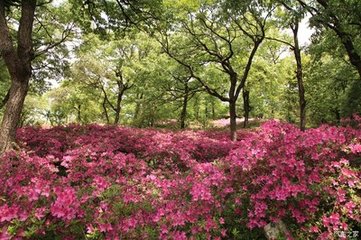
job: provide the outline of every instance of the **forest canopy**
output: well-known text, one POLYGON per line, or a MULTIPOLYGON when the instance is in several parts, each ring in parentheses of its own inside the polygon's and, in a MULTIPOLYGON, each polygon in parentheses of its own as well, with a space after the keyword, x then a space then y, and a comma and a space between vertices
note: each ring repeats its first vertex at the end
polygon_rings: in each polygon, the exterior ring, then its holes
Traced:
MULTIPOLYGON (((31 50, 26 64, 29 72, 24 89, 29 88, 24 106, 14 115, 20 115, 15 120, 20 125, 54 125, 74 123, 108 123, 147 127, 174 123, 172 127, 183 128, 191 126, 208 127, 217 119, 229 118, 231 131, 234 135, 236 118, 244 118, 244 126, 248 125, 248 118, 278 119, 299 124, 301 129, 316 126, 322 123, 339 123, 341 119, 360 112, 361 52, 359 2, 351 0, 341 4, 337 1, 246 1, 240 2, 231 0, 213 1, 140 1, 34 1, 32 26, 18 27, 26 10, 26 1, 5 1, 1 9, 5 21, 0 27, 9 34, 16 49, 15 37, 22 29, 29 28, 28 35, 20 34, 17 40, 18 44, 27 42, 31 50)), ((2 115, 7 116, 6 107, 9 97, 13 77, 8 62, 17 60, 5 58, 5 38, 2 49, 0 95, 2 115)), ((22 105, 20 100, 15 106, 22 105)))

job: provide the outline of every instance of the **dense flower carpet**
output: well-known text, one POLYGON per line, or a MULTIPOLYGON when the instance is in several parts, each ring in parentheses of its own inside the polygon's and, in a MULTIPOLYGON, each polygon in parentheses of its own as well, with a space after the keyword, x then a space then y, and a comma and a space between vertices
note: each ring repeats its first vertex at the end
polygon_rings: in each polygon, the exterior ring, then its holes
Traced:
POLYGON ((356 239, 361 223, 361 123, 360 119, 345 120, 339 127, 326 125, 300 132, 295 125, 274 121, 267 121, 254 131, 238 131, 238 142, 231 142, 228 138, 228 133, 220 131, 173 131, 96 125, 56 127, 48 129, 29 127, 18 129, 21 151, 6 152, 0 160, 0 239, 226 239, 264 239, 263 226, 281 221, 288 227, 283 239, 356 239))

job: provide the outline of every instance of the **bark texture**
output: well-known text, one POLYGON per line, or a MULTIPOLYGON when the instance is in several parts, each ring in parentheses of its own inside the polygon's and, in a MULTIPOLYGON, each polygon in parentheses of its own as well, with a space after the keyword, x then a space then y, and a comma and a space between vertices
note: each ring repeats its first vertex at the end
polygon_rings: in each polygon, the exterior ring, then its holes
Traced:
POLYGON ((236 112, 236 101, 230 101, 229 104, 230 122, 230 137, 232 141, 236 141, 237 139, 237 131, 236 133, 237 128, 236 117, 237 117, 236 112))
POLYGON ((187 110, 188 101, 189 95, 189 91, 188 84, 185 84, 185 93, 183 97, 182 108, 182 110, 180 116, 180 128, 183 129, 186 127, 187 110))
POLYGON ((298 39, 298 35, 299 23, 298 18, 291 27, 293 33, 294 43, 293 50, 296 62, 296 74, 298 89, 299 99, 299 103, 300 125, 300 130, 304 131, 305 130, 306 120, 306 107, 305 92, 303 80, 303 72, 302 65, 301 52, 298 39))

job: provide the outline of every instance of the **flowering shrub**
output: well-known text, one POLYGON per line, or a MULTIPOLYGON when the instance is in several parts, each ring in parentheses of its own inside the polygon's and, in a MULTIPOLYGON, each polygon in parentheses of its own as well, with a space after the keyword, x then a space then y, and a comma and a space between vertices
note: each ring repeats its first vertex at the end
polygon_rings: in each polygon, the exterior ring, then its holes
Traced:
POLYGON ((316 129, 310 129, 305 132, 299 131, 295 126, 274 121, 270 121, 262 125, 261 129, 239 143, 240 147, 232 150, 226 160, 229 165, 230 173, 229 177, 239 189, 235 190, 239 195, 238 206, 247 203, 247 224, 249 228, 263 227, 270 222, 286 221, 293 232, 299 238, 310 238, 331 239, 333 234, 339 231, 349 231, 360 228, 361 202, 360 192, 361 188, 360 153, 359 149, 361 136, 361 130, 348 127, 340 127, 322 126, 316 129))
POLYGON ((361 131, 357 125, 338 127, 325 126, 301 132, 292 125, 270 121, 261 126, 257 131, 240 133, 241 139, 235 143, 229 142, 227 133, 194 131, 177 132, 92 125, 49 128, 22 128, 17 134, 23 147, 21 152, 9 152, 3 155, 0 160, 0 239, 15 239, 19 238, 52 239, 56 237, 64 239, 248 239, 263 237, 262 229, 266 224, 282 220, 287 225, 289 238, 313 238, 328 239, 337 232, 360 229, 361 216, 360 185, 361 131))

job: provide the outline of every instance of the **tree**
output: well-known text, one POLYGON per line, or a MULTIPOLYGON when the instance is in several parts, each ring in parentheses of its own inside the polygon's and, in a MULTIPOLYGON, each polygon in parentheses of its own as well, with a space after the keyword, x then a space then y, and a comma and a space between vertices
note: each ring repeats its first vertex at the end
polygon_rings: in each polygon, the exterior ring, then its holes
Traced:
POLYGON ((336 0, 313 0, 307 1, 301 0, 297 0, 312 16, 311 21, 313 25, 318 29, 326 28, 332 30, 336 35, 344 47, 345 50, 350 62, 358 73, 360 81, 361 79, 361 50, 357 43, 360 41, 361 25, 360 13, 361 6, 361 2, 353 0, 340 1, 336 0))
POLYGON ((35 10, 37 1, 35 0, 23 0, 20 4, 21 14, 16 42, 14 43, 10 34, 9 26, 7 21, 6 14, 9 7, 6 1, 0 1, 0 47, 1 53, 9 72, 11 79, 11 86, 7 103, 6 102, 5 110, 0 129, 0 153, 1 153, 10 148, 12 143, 15 142, 16 127, 20 119, 22 109, 27 92, 32 71, 31 66, 31 62, 33 58, 33 52, 32 33, 35 10))
MULTIPOLYGON (((101 96, 95 94, 94 89, 86 88, 82 82, 64 79, 59 86, 48 91, 40 97, 37 97, 39 102, 44 101, 45 105, 38 107, 37 111, 52 125, 59 123, 62 124, 76 123, 81 124, 87 124, 93 122, 101 122, 102 118, 100 104, 101 96)), ((25 107, 27 107, 27 102, 25 102, 25 107)))
POLYGON ((310 121, 316 126, 321 123, 340 123, 342 117, 350 117, 355 113, 360 112, 360 107, 358 106, 360 102, 360 95, 355 93, 359 91, 359 79, 358 74, 353 65, 347 60, 342 43, 338 42, 337 37, 330 31, 323 31, 314 36, 313 41, 308 50, 311 57, 311 61, 306 68, 307 74, 306 88, 308 89, 308 108, 310 121))
MULTIPOLYGON (((230 136, 233 141, 237 140, 236 129, 236 106, 237 100, 241 91, 244 87, 253 63, 254 58, 258 49, 265 38, 266 28, 266 22, 271 13, 270 9, 257 2, 249 2, 237 8, 225 8, 229 10, 223 11, 223 6, 215 3, 201 5, 199 9, 193 12, 189 12, 181 21, 181 27, 178 31, 185 35, 168 34, 171 32, 163 29, 160 41, 166 53, 189 71, 190 76, 198 81, 209 94, 229 104, 230 126, 230 136), (228 89, 224 91, 218 89, 203 75, 198 72, 202 65, 202 68, 213 67, 217 69, 227 76, 227 80, 228 89), (181 40, 185 41, 183 49, 180 49, 179 44, 181 40), (175 49, 174 42, 178 43, 175 49), (194 58, 189 59, 190 55, 194 58), (237 63, 242 62, 241 66, 237 63)), ((178 26, 170 24, 177 30, 178 26)))
POLYGON ((131 66, 136 75, 134 77, 137 81, 137 83, 132 91, 131 97, 128 101, 132 103, 133 111, 129 114, 133 114, 133 124, 136 126, 152 126, 159 124, 162 126, 172 124, 178 119, 179 125, 182 125, 181 117, 184 117, 184 128, 188 114, 188 103, 195 94, 199 85, 197 82, 190 78, 186 69, 167 57, 161 50, 160 44, 146 34, 140 33, 135 41, 139 47, 141 59, 131 66))
POLYGON ((292 32, 293 44, 288 41, 270 37, 268 39, 277 41, 288 45, 293 52, 296 63, 296 72, 295 70, 296 75, 298 91, 299 101, 299 110, 300 128, 303 132, 305 130, 306 122, 306 106, 305 91, 303 77, 303 70, 301 52, 301 48, 299 42, 298 36, 299 32, 299 26, 301 21, 304 17, 304 12, 302 7, 296 3, 292 1, 276 1, 285 9, 286 13, 283 12, 281 17, 279 17, 281 25, 286 25, 292 32))
POLYGON ((299 100, 299 106, 300 124, 300 128, 303 132, 305 130, 306 120, 306 105, 305 92, 303 80, 302 60, 301 55, 301 51, 298 39, 298 33, 300 20, 297 16, 294 21, 290 25, 293 35, 293 44, 294 42, 292 49, 293 50, 296 62, 297 69, 296 70, 296 76, 298 88, 299 100))
MULTIPOLYGON (((29 88, 29 82, 33 72, 32 66, 32 62, 39 52, 46 53, 58 44, 43 42, 39 39, 33 38, 34 32, 34 21, 36 18, 35 10, 45 6, 52 1, 40 0, 21 0, 11 1, 7 0, 0 2, 0 48, 1 54, 5 62, 11 78, 11 85, 9 92, 0 131, 0 153, 10 148, 15 139, 17 125, 19 121, 25 98, 29 88), (37 54, 35 51, 35 42, 44 45, 37 54), (12 13, 11 19, 15 19, 16 24, 12 25, 7 16, 12 13), (11 36, 12 30, 17 31, 17 36, 11 36), (13 29, 13 26, 18 26, 18 29, 13 29)), ((118 29, 120 25, 129 26, 129 22, 137 24, 147 19, 150 19, 157 7, 151 9, 148 1, 137 1, 133 2, 125 1, 108 1, 100 2, 99 1, 70 1, 72 6, 71 11, 79 11, 73 16, 81 16, 80 12, 87 14, 93 18, 87 18, 83 21, 78 18, 79 23, 85 23, 83 26, 87 25, 89 30, 92 22, 96 24, 96 30, 103 30, 105 25, 113 27, 113 30, 118 29), (110 21, 105 20, 102 14, 105 10, 108 14, 110 21), (83 11, 85 7, 87 11, 83 11)), ((46 27, 42 26, 42 21, 38 21, 41 31, 46 31, 46 27)), ((65 33, 64 39, 67 37, 65 33)))
POLYGON ((32 63, 35 58, 47 52, 62 43, 68 35, 66 34, 57 42, 45 42, 34 38, 34 22, 36 19, 36 24, 41 27, 37 29, 36 34, 40 35, 47 31, 46 27, 42 25, 41 18, 42 9, 49 3, 48 1, 26 0, 17 1, 0 1, 0 51, 10 76, 11 82, 5 102, 5 109, 0 128, 0 153, 11 148, 16 139, 16 129, 20 120, 25 98, 29 89, 29 85, 33 70, 32 63), (39 16, 34 10, 39 9, 39 16), (12 34, 16 31, 16 36, 12 34))
POLYGON ((170 66, 161 65, 162 58, 159 54, 159 47, 156 42, 152 42, 144 33, 134 33, 134 36, 125 37, 121 40, 113 39, 104 41, 91 34, 84 38, 85 41, 78 54, 79 59, 72 65, 71 78, 75 81, 81 82, 86 89, 92 90, 95 98, 100 96, 103 100, 102 105, 104 116, 108 123, 112 122, 116 124, 120 122, 120 113, 123 106, 123 100, 136 92, 141 96, 145 91, 137 91, 148 85, 147 82, 160 80, 154 84, 157 88, 161 88, 163 80, 162 72, 167 72, 163 70, 170 66), (154 71, 153 75, 150 71, 154 71))
POLYGON ((198 92, 202 91, 202 87, 199 82, 192 78, 186 68, 176 63, 173 63, 174 67, 170 67, 168 71, 170 77, 166 80, 162 86, 164 92, 169 96, 166 100, 174 103, 176 105, 179 101, 181 110, 179 116, 179 125, 182 130, 186 127, 186 123, 188 112, 188 103, 198 92))
MULTIPOLYGON (((294 74, 290 71, 293 67, 290 57, 285 55, 286 52, 290 47, 276 41, 265 41, 260 48, 253 64, 252 70, 248 78, 245 90, 249 91, 249 99, 250 110, 249 115, 258 118, 263 118, 267 119, 272 118, 285 119, 285 110, 286 108, 284 98, 283 98, 286 94, 287 84, 294 74)), ((281 38, 277 35, 281 35, 278 26, 272 24, 269 28, 268 37, 272 36, 281 38)), ((244 111, 247 99, 243 99, 243 106, 242 110, 245 116, 246 111, 244 111)))
POLYGON ((121 70, 115 68, 111 69, 108 64, 101 64, 96 61, 93 56, 89 56, 83 55, 79 61, 74 65, 73 70, 74 71, 73 75, 74 81, 81 81, 82 83, 88 91, 93 91, 93 96, 96 97, 100 95, 102 99, 102 105, 103 113, 107 123, 109 124, 111 121, 109 114, 109 110, 113 112, 113 123, 118 124, 120 119, 121 105, 125 91, 127 91, 132 85, 125 80, 123 73, 121 70), (98 90, 98 93, 94 92, 94 90, 98 90))

